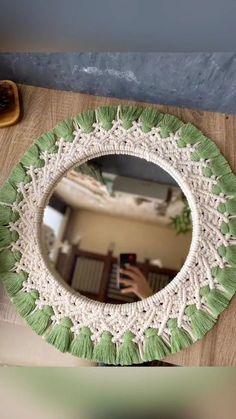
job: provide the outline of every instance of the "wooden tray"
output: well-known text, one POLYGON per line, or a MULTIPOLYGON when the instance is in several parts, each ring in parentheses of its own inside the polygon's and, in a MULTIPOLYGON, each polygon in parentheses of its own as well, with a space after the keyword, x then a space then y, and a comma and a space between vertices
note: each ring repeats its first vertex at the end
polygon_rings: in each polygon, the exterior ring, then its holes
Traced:
POLYGON ((10 108, 9 111, 0 112, 0 128, 2 128, 15 124, 18 120, 20 116, 20 110, 19 95, 17 85, 13 82, 9 80, 1 80, 0 83, 7 83, 12 87, 14 95, 14 103, 13 107, 10 108))

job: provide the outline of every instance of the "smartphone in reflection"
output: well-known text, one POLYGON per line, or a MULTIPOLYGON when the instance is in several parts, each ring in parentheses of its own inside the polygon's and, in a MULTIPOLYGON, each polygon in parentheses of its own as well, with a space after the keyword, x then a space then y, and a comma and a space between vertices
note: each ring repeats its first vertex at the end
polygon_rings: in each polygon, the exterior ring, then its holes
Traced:
POLYGON ((117 288, 121 289, 126 287, 126 285, 119 283, 119 278, 130 279, 127 275, 120 273, 119 269, 124 269, 129 267, 130 266, 136 266, 136 254, 134 253, 123 253, 119 255, 118 264, 117 283, 117 288))

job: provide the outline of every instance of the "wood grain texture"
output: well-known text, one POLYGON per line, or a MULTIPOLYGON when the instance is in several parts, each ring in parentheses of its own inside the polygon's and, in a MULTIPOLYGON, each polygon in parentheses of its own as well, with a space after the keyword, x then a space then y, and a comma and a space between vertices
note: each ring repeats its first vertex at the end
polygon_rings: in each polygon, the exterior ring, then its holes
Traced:
MULTIPOLYGON (((86 95, 77 93, 58 91, 21 85, 19 89, 22 96, 23 110, 23 118, 17 125, 0 130, 0 183, 6 179, 11 169, 31 143, 44 132, 54 127, 58 121, 84 110, 102 105, 107 105, 123 103, 138 104, 138 102, 86 95)), ((179 365, 190 366, 204 365, 209 366, 236 366, 236 298, 234 298, 219 320, 215 327, 200 341, 196 343, 186 350, 174 355, 169 356, 166 361, 179 365)), ((175 115, 187 122, 191 122, 217 143, 221 151, 230 163, 232 169, 236 172, 236 116, 161 105, 150 105, 175 115)))

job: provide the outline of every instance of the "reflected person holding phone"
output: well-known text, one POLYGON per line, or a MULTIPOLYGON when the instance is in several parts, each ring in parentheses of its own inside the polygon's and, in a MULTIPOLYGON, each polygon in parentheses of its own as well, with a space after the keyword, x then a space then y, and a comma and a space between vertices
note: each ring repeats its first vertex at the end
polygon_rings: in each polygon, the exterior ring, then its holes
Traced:
POLYGON ((120 266, 119 287, 122 294, 129 294, 133 293, 141 299, 144 299, 151 296, 153 294, 152 290, 149 285, 147 280, 141 271, 136 265, 136 254, 133 254, 120 254, 120 266))

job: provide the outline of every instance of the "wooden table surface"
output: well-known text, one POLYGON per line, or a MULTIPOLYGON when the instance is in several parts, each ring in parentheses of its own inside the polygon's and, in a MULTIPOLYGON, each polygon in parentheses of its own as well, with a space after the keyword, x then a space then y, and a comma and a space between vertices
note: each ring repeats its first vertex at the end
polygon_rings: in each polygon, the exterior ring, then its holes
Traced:
MULTIPOLYGON (((6 179, 10 171, 31 143, 44 132, 54 127, 57 122, 69 116, 75 115, 81 111, 101 105, 107 105, 123 103, 135 104, 139 102, 92 96, 78 93, 59 91, 22 85, 19 87, 22 98, 23 108, 23 118, 17 125, 0 129, 0 184, 6 179)), ((229 306, 221 316, 217 324, 201 341, 197 342, 189 348, 177 354, 169 356, 165 361, 180 365, 189 366, 197 366, 201 365, 210 366, 229 366, 236 365, 236 296, 229 306)), ((152 105, 159 109, 177 116, 186 122, 191 122, 217 143, 223 154, 228 160, 232 169, 236 172, 236 116, 168 106, 158 105, 152 105)))

